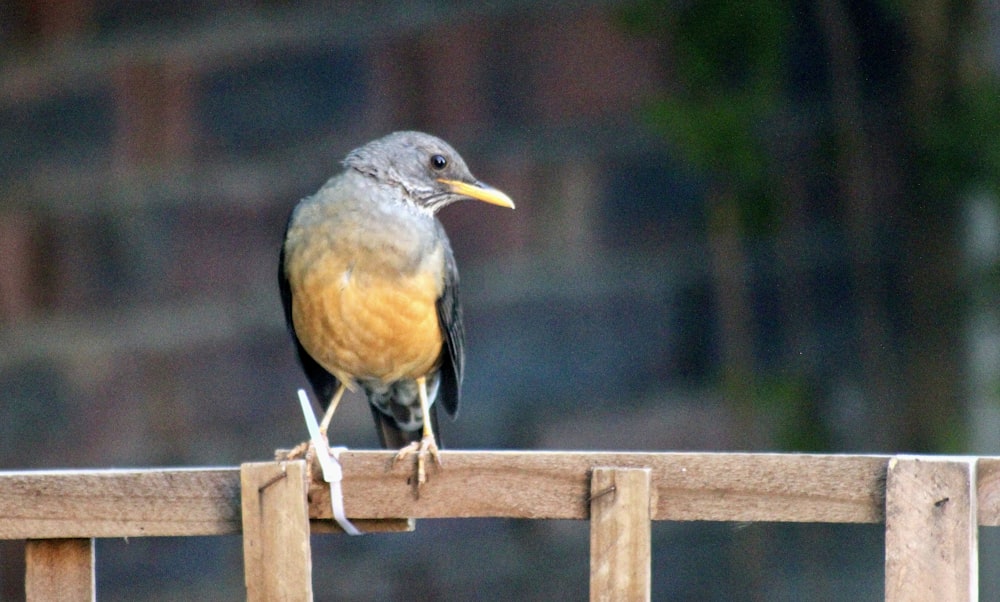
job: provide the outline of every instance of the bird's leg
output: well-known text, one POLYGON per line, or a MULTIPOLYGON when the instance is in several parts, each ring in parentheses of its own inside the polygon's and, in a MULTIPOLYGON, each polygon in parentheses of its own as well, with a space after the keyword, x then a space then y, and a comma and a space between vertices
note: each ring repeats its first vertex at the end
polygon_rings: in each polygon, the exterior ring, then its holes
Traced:
MULTIPOLYGON (((423 417, 422 436, 420 447, 421 454, 425 452, 429 453, 434 461, 439 465, 441 464, 440 458, 435 436, 432 429, 432 423, 430 411, 430 404, 428 399, 425 376, 417 379, 419 400, 423 417)), ((422 466, 419 462, 417 466, 422 466)))
POLYGON ((426 386, 426 377, 420 377, 416 379, 418 387, 418 395, 423 418, 422 435, 421 441, 412 443, 399 450, 393 461, 395 463, 410 454, 416 452, 417 456, 417 483, 418 487, 427 481, 426 474, 425 457, 429 454, 437 464, 441 464, 439 453, 432 427, 429 404, 426 386))
POLYGON ((319 425, 319 432, 325 439, 327 435, 327 431, 335 411, 340 402, 343 395, 347 387, 344 383, 340 383, 336 392, 332 398, 328 407, 325 412, 323 417, 319 425))
MULTIPOLYGON (((284 460, 293 460, 301 457, 305 459, 307 470, 307 481, 311 481, 312 471, 312 461, 315 455, 315 451, 312 440, 299 444, 284 456, 284 460)), ((325 442, 329 445, 327 438, 327 430, 332 419, 334 413, 346 389, 345 385, 341 383, 331 400, 319 426, 319 430, 325 442)))

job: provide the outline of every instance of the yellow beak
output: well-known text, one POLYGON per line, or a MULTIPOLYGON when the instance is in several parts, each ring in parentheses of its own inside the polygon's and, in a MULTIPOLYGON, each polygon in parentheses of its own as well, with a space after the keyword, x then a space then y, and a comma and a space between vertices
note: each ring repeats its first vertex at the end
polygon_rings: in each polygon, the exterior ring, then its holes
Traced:
POLYGON ((439 179, 438 181, 448 186, 452 192, 477 200, 496 205, 513 209, 515 208, 514 202, 503 192, 480 182, 476 182, 472 184, 457 180, 439 179))

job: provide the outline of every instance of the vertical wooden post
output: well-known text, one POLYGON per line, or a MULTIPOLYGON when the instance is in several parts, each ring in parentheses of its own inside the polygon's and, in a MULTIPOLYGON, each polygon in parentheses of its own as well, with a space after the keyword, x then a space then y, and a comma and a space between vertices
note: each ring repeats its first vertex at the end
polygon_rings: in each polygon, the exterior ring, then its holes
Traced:
POLYGON ((245 580, 247 589, 247 601, 254 602, 280 600, 291 602, 308 602, 312 600, 310 530, 305 478, 305 462, 300 461, 249 463, 241 465, 241 482, 245 580))
POLYGON ((649 601, 651 596, 651 535, 650 490, 651 470, 647 468, 601 468, 593 468, 591 482, 590 515, 591 529, 590 544, 591 554, 590 597, 591 601, 649 601))
POLYGON ((886 488, 885 594, 887 602, 930 600, 937 602, 970 602, 978 599, 978 577, 976 459, 968 459, 921 457, 895 457, 889 460, 886 488))
POLYGON ((74 602, 96 600, 94 543, 94 539, 48 539, 44 540, 27 540, 25 554, 26 563, 25 590, 27 602, 43 602, 51 600, 74 602))

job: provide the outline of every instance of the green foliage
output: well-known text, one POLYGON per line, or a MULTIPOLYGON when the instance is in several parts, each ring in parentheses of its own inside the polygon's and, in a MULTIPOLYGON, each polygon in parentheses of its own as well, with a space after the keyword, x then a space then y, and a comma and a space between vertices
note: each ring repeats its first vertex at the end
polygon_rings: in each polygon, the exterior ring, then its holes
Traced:
POLYGON ((765 144, 769 127, 783 101, 783 81, 785 48, 790 19, 789 9, 784 3, 774 0, 749 0, 742 2, 711 0, 686 3, 680 6, 660 0, 645 0, 623 12, 623 21, 633 31, 668 39, 671 65, 676 76, 676 90, 652 104, 646 114, 650 124, 676 146, 678 154, 735 194, 745 229, 752 231, 764 230, 773 214, 769 209, 773 202, 767 194, 771 172, 771 160, 765 144))
POLYGON ((784 41, 788 24, 788 10, 783 3, 775 0, 745 0, 741 2, 727 2, 723 0, 709 0, 689 3, 677 12, 674 47, 680 78, 689 84, 693 94, 723 91, 738 96, 742 94, 771 96, 776 95, 783 70, 784 41))
POLYGON ((945 199, 967 194, 972 187, 987 187, 1000 194, 1000 82, 995 76, 983 74, 976 79, 960 85, 954 92, 954 96, 932 117, 916 124, 920 146, 917 160, 922 168, 918 172, 927 197, 945 199))
POLYGON ((774 429, 774 440, 779 449, 785 451, 814 452, 832 449, 832 438, 818 404, 819 397, 800 374, 787 374, 758 380, 752 394, 755 410, 766 417, 774 429))
POLYGON ((677 147, 687 161, 717 177, 746 185, 755 183, 765 171, 768 160, 754 134, 753 122, 763 111, 757 98, 719 96, 714 98, 696 99, 670 97, 662 99, 650 108, 649 117, 651 124, 664 133, 677 147))
MULTIPOLYGON (((932 311, 944 301, 961 316, 961 287, 945 269, 928 273, 929 260, 954 250, 961 200, 984 187, 1000 197, 1000 81, 991 67, 970 63, 983 60, 987 53, 972 54, 978 43, 976 1, 959 0, 936 7, 894 0, 791 5, 783 0, 640 0, 621 12, 622 23, 636 35, 654 36, 662 43, 664 65, 669 76, 666 92, 647 107, 646 119, 673 146, 677 155, 700 171, 709 182, 709 198, 733 199, 739 211, 739 223, 724 223, 735 239, 776 233, 788 200, 781 197, 783 171, 774 136, 783 114, 810 116, 795 134, 812 139, 811 157, 793 157, 798 174, 804 177, 821 168, 820 183, 830 188, 831 215, 856 211, 838 226, 848 237, 856 232, 858 218, 873 220, 841 195, 855 178, 866 177, 864 191, 884 192, 888 196, 864 200, 886 211, 871 227, 875 236, 904 231, 901 241, 873 241, 858 256, 878 259, 881 248, 907 250, 899 269, 927 272, 905 272, 896 292, 900 305, 940 319, 909 325, 878 343, 880 349, 896 343, 934 356, 923 344, 960 325, 932 311), (811 105, 793 107, 792 73, 801 73, 805 64, 812 72, 811 105), (807 54, 792 57, 792 42, 807 54), (857 78, 851 82, 829 81, 834 76, 857 78), (937 8, 940 13, 929 19, 924 11, 937 8), (830 68, 848 63, 847 70, 830 68), (861 169, 855 162, 870 161, 861 169)), ((755 411, 767 413, 783 449, 824 449, 831 441, 814 401, 801 384, 809 375, 786 374, 782 376, 750 374, 738 384, 755 411)), ((953 408, 945 419, 899 436, 936 442, 942 450, 962 450, 965 439, 959 411, 953 408)), ((930 395, 946 395, 961 382, 957 376, 930 395)), ((726 370, 750 372, 750 366, 729 366, 726 370)), ((908 390, 921 391, 922 376, 908 390)), ((905 384, 894 381, 890 387, 907 391, 905 384)))

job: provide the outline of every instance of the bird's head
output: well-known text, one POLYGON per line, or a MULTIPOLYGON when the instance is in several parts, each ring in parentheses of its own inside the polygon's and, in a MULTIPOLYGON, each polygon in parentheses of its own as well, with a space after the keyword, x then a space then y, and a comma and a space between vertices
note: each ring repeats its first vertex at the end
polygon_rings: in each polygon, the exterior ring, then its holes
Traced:
POLYGON ((453 202, 466 199, 477 200, 513 209, 515 204, 505 193, 479 181, 472 175, 461 156, 446 142, 428 134, 412 131, 402 131, 393 133, 368 143, 350 152, 344 161, 345 167, 357 170, 386 184, 401 187, 405 192, 404 197, 420 208, 432 213, 453 202))

